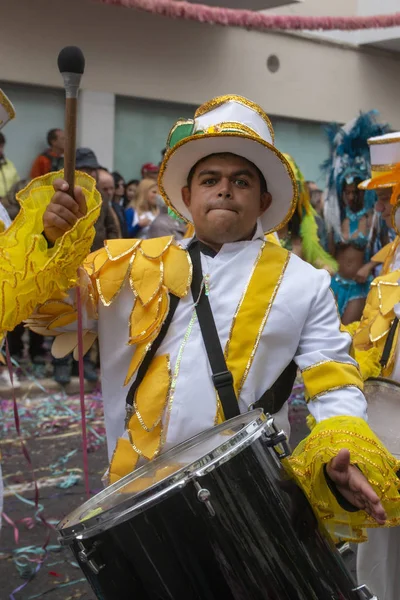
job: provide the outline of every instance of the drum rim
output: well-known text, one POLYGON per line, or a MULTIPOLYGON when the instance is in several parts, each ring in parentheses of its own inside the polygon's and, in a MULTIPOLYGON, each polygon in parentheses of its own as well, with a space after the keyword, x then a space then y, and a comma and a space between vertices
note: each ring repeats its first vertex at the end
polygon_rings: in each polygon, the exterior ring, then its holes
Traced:
POLYGON ((196 440, 201 441, 227 428, 227 423, 232 422, 233 425, 248 414, 252 415, 252 419, 230 438, 230 442, 236 440, 234 444, 225 443, 218 446, 197 460, 183 467, 163 480, 150 486, 135 496, 141 501, 129 506, 129 498, 117 506, 122 510, 117 516, 112 508, 100 514, 83 521, 64 527, 77 511, 84 512, 85 505, 89 511, 90 504, 98 504, 104 498, 124 487, 132 477, 133 473, 138 474, 141 470, 145 471, 147 464, 134 471, 115 483, 106 488, 69 513, 57 526, 59 534, 58 541, 63 545, 69 545, 72 541, 90 538, 121 524, 160 502, 169 492, 173 492, 184 487, 193 479, 201 476, 217 468, 229 459, 235 456, 255 441, 260 436, 268 425, 268 418, 261 409, 256 409, 249 413, 245 413, 204 431, 174 447, 155 459, 151 463, 161 462, 169 455, 195 446, 196 440), (155 487, 159 487, 159 492, 155 494, 155 487), (205 465, 198 464, 208 459, 205 465))
POLYGON ((400 388, 400 382, 395 381, 388 378, 378 377, 375 378, 371 377, 364 381, 364 386, 369 383, 385 383, 390 385, 391 386, 400 388))

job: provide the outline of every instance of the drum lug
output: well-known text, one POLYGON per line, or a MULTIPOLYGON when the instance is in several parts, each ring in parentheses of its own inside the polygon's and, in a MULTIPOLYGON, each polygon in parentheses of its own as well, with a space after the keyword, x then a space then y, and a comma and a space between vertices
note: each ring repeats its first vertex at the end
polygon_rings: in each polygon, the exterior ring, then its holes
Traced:
POLYGON ((216 513, 210 500, 211 496, 211 494, 209 490, 205 488, 201 488, 203 487, 195 480, 193 482, 196 490, 197 492, 197 498, 200 502, 204 503, 210 515, 210 516, 215 517, 216 513))
POLYGON ((82 542, 78 541, 79 552, 78 553, 78 557, 81 563, 86 564, 95 575, 98 575, 105 566, 104 564, 99 566, 91 557, 97 550, 101 542, 95 542, 90 550, 86 548, 82 542))
POLYGON ((286 458, 291 455, 291 450, 287 440, 287 437, 283 430, 278 430, 272 417, 269 417, 264 431, 264 441, 268 447, 272 447, 280 460, 286 458))
POLYGON ((360 600, 380 600, 372 593, 371 593, 368 587, 364 585, 360 586, 353 590, 353 591, 358 593, 359 595, 360 600))

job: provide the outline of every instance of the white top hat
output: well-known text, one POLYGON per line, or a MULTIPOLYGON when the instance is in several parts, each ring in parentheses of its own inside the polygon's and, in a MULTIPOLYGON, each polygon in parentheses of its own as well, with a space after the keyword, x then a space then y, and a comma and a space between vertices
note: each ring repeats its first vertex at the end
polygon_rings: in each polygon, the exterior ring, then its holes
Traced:
POLYGON ((388 182, 384 184, 379 184, 376 179, 383 175, 389 175, 400 163, 400 132, 395 132, 371 138, 367 141, 370 147, 371 163, 371 178, 361 183, 359 187, 362 189, 375 189, 385 187, 392 187, 396 182, 392 183, 388 182))
POLYGON ((0 88, 0 130, 6 125, 6 123, 15 118, 15 110, 12 104, 8 98, 0 88))
POLYGON ((171 130, 167 143, 167 151, 160 169, 159 180, 159 187, 166 203, 177 213, 187 221, 191 223, 191 214, 182 199, 181 191, 187 184, 188 175, 193 167, 202 159, 212 154, 223 153, 231 153, 247 159, 257 167, 264 177, 272 197, 272 204, 261 217, 261 222, 266 233, 283 227, 290 219, 295 209, 298 197, 298 190, 294 174, 288 160, 274 147, 274 131, 269 118, 260 106, 242 97, 233 94, 216 98, 202 105, 196 112, 193 120, 179 120, 171 130))

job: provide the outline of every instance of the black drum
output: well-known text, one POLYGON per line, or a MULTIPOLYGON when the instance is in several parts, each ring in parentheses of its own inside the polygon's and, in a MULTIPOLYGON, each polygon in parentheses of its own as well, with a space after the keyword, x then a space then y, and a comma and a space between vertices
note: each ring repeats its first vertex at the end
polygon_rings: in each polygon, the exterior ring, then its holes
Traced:
POLYGON ((325 536, 302 492, 285 475, 278 456, 283 449, 286 438, 276 430, 272 419, 258 410, 234 418, 183 443, 103 491, 66 517, 58 526, 61 544, 70 546, 99 600, 358 600, 370 597, 357 590, 332 542, 325 536))

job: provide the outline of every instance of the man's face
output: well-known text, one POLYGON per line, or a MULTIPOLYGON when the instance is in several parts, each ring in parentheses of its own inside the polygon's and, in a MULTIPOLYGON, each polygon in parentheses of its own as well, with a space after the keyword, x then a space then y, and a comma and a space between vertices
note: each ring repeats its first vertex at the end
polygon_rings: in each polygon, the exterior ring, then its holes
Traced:
POLYGON ((380 213, 383 219, 389 228, 392 228, 392 206, 390 202, 392 194, 392 187, 376 189, 378 199, 375 207, 376 211, 380 213))
POLYGON ((257 220, 270 205, 272 198, 268 192, 261 193, 261 184, 259 174, 255 166, 244 158, 231 154, 225 154, 221 156, 210 156, 199 163, 196 167, 190 187, 184 187, 182 191, 183 201, 190 211, 198 238, 203 242, 219 246, 226 243, 250 239, 255 229, 257 220))
POLYGON ((58 129, 57 133, 57 137, 54 141, 53 144, 53 148, 58 151, 60 152, 64 152, 65 144, 65 136, 63 131, 58 129))
POLYGON ((100 193, 104 201, 109 202, 113 199, 115 191, 115 186, 113 176, 109 173, 100 171, 98 179, 98 183, 97 186, 100 193))

